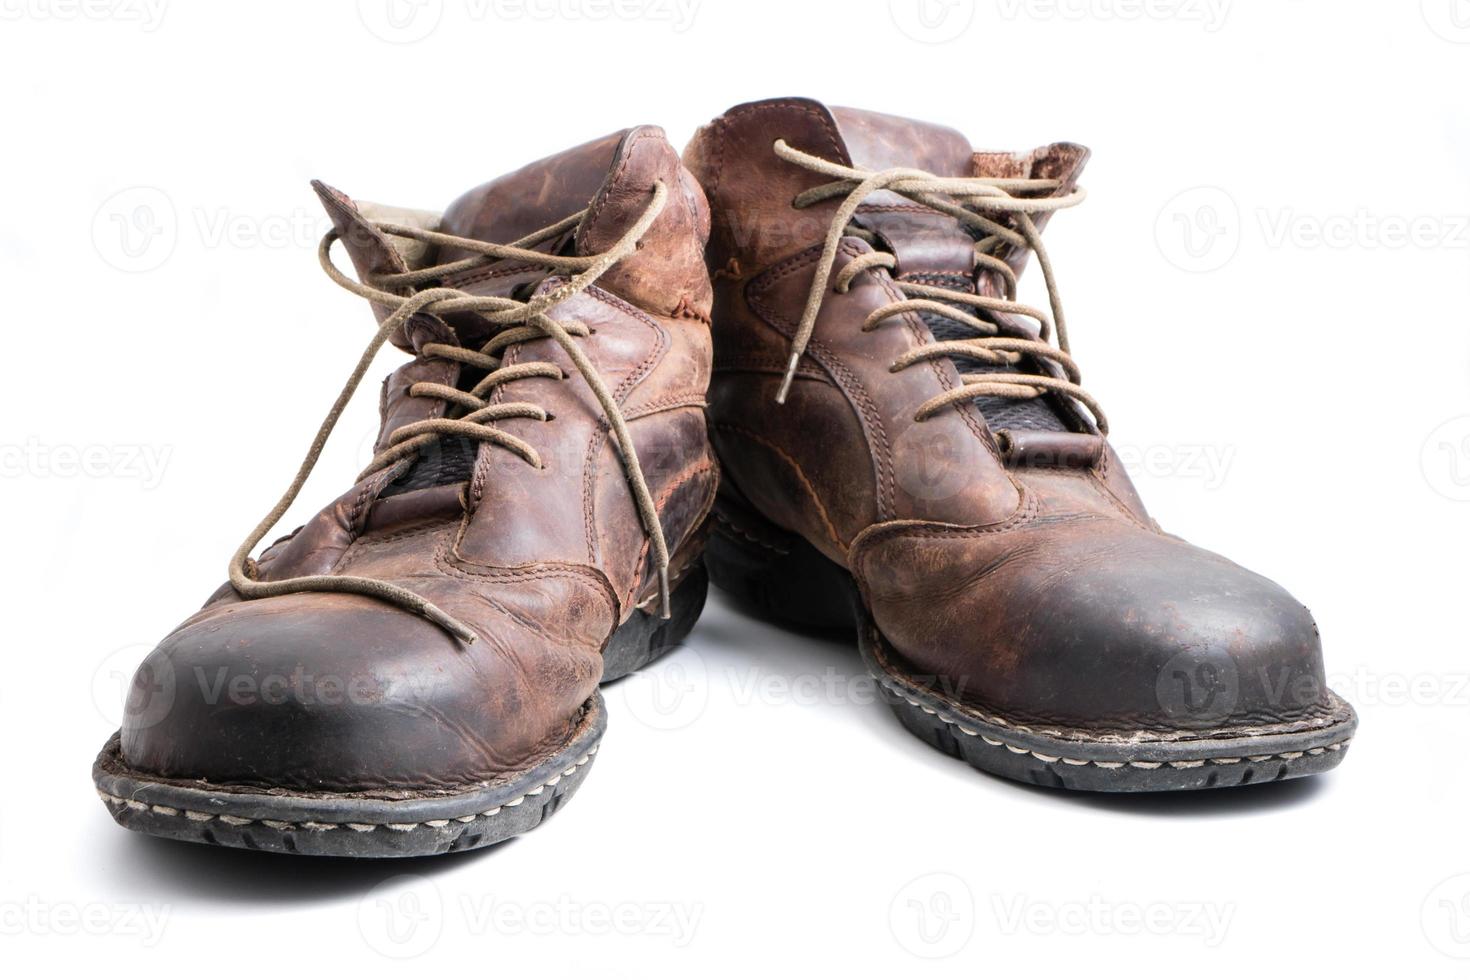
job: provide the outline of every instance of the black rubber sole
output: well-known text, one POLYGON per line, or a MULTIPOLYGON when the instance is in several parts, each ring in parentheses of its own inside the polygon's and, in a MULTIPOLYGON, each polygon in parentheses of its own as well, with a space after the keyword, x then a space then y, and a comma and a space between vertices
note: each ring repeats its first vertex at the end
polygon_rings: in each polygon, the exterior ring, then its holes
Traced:
POLYGON ((1147 732, 1131 737, 1070 727, 1021 724, 959 702, 911 680, 893 666, 896 659, 869 616, 850 575, 798 537, 771 526, 738 506, 716 513, 716 524, 704 556, 712 582, 758 616, 800 627, 853 632, 864 663, 903 726, 930 745, 985 772, 1036 785, 1093 792, 1146 792, 1222 788, 1307 776, 1331 769, 1341 761, 1358 724, 1353 708, 1333 693, 1326 716, 1296 725, 1272 725, 1224 731, 1147 732))
MULTIPOLYGON (((606 729, 606 705, 598 691, 585 704, 573 734, 565 745, 517 773, 452 791, 411 793, 388 799, 361 794, 303 794, 295 790, 212 786, 203 780, 167 780, 129 769, 121 756, 119 734, 109 739, 94 763, 93 780, 104 803, 120 826, 149 835, 214 845, 306 855, 369 858, 413 857, 456 852, 489 846, 532 830, 560 809, 585 780, 606 729)), ((637 610, 617 629, 604 651, 604 684, 632 672, 674 649, 691 632, 706 599, 708 579, 702 564, 689 569, 672 593, 671 619, 637 610)))

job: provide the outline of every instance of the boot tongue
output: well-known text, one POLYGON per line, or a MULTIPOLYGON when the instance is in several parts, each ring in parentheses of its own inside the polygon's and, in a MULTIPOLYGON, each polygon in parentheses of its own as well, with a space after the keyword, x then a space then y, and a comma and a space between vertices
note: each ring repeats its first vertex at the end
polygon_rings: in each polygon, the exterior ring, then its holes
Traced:
MULTIPOLYGON (((973 175, 973 151, 967 139, 958 131, 932 123, 844 107, 830 109, 853 166, 874 171, 900 167, 916 169, 947 177, 967 177, 973 175)), ((859 208, 857 223, 881 236, 883 247, 897 258, 896 277, 939 275, 969 277, 973 270, 973 238, 957 219, 925 208, 895 193, 886 191, 871 195, 859 208)))

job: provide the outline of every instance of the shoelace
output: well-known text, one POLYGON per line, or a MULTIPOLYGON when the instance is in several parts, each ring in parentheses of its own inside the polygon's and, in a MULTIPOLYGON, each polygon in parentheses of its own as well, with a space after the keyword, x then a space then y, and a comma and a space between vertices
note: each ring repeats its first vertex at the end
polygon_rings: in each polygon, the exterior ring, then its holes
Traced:
POLYGON ((1061 186, 1054 180, 941 177, 918 169, 896 168, 874 171, 842 165, 792 148, 782 139, 772 147, 779 158, 834 179, 798 194, 792 205, 799 209, 833 198, 842 198, 825 239, 806 304, 791 343, 790 358, 776 400, 784 404, 809 341, 829 283, 836 292, 845 293, 856 276, 875 268, 895 269, 896 257, 878 250, 851 261, 833 278, 831 269, 843 236, 855 235, 875 244, 875 235, 851 223, 864 199, 879 190, 890 190, 980 230, 985 235, 975 242, 976 265, 997 273, 1004 284, 1005 297, 991 297, 919 283, 893 281, 906 298, 874 309, 860 327, 866 333, 897 314, 926 312, 940 315, 974 330, 979 336, 920 345, 889 365, 893 373, 920 362, 945 357, 965 357, 988 365, 1014 366, 1028 356, 1058 364, 1065 377, 1034 373, 961 374, 962 385, 924 402, 915 412, 915 421, 922 421, 948 406, 982 396, 1033 399, 1052 392, 1071 397, 1089 409, 1101 433, 1107 433, 1107 419, 1095 400, 1080 385, 1080 372, 1071 356, 1062 306, 1049 258, 1031 215, 1076 206, 1086 195, 1080 187, 1062 196, 1016 197, 1011 192, 1054 192, 1061 186), (1048 292, 1051 313, 1016 301, 1016 272, 995 253, 1006 246, 1030 249, 1037 257, 1048 292), (1001 336, 996 325, 955 306, 1022 316, 1038 321, 1039 340, 1001 336), (1012 216, 1015 227, 987 215, 1012 216))
POLYGON ((445 435, 498 444, 539 469, 541 457, 529 443, 493 425, 510 418, 551 419, 545 409, 527 402, 490 403, 486 400, 496 386, 526 377, 566 378, 561 368, 546 361, 503 366, 497 354, 512 345, 549 336, 560 345, 597 398, 617 442, 628 481, 657 565, 663 618, 670 616, 668 551, 653 498, 645 480, 625 418, 612 393, 574 338, 586 336, 589 329, 578 321, 557 322, 546 311, 587 288, 614 264, 631 254, 663 208, 668 194, 663 182, 655 182, 651 202, 638 220, 607 251, 591 256, 558 256, 532 249, 573 229, 586 214, 586 209, 505 246, 384 222, 372 225, 386 235, 472 251, 476 255, 457 261, 359 282, 341 272, 331 258, 331 248, 339 236, 335 230, 326 233, 317 252, 324 271, 338 285, 394 312, 385 318, 324 419, 288 490, 236 551, 229 565, 230 584, 246 600, 304 592, 343 592, 378 598, 424 617, 468 644, 476 639, 471 629, 415 592, 376 578, 335 575, 312 575, 266 582, 255 579, 256 565, 249 555, 295 500, 314 467, 329 436, 381 346, 415 314, 473 313, 499 329, 479 351, 448 344, 426 343, 420 351, 423 357, 448 359, 486 371, 485 377, 468 390, 420 381, 409 388, 410 396, 443 398, 463 414, 406 424, 396 429, 359 479, 412 455, 445 435), (416 288, 421 285, 504 258, 522 261, 572 276, 565 282, 527 301, 471 294, 450 287, 416 288), (411 289, 406 296, 390 290, 411 289))

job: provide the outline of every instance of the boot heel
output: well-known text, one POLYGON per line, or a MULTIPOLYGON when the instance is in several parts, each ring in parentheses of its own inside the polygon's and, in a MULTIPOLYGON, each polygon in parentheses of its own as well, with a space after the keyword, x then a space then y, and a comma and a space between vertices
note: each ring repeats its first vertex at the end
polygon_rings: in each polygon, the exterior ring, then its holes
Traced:
POLYGON ((751 507, 723 485, 714 508, 713 531, 706 547, 705 562, 712 583, 735 599, 748 612, 764 618, 808 628, 853 632, 856 628, 856 588, 849 574, 798 536, 779 528, 757 515, 751 507))

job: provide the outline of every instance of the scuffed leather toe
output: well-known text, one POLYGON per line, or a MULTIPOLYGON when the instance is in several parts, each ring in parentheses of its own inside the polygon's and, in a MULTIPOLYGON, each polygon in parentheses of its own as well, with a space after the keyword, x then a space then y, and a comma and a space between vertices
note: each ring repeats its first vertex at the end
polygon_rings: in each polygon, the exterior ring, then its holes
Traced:
POLYGON ((854 561, 876 624, 903 663, 898 669, 955 698, 1022 723, 1042 723, 1102 731, 1218 731, 1309 720, 1330 713, 1318 632, 1309 611, 1280 586, 1209 551, 1120 521, 1084 520, 1027 526, 998 534, 900 529, 872 534, 854 561))
POLYGON ((436 790, 484 780, 513 770, 567 738, 581 708, 596 688, 600 667, 597 649, 558 644, 505 614, 478 617, 492 627, 468 648, 426 620, 365 597, 311 593, 243 602, 228 601, 207 607, 169 636, 148 656, 135 675, 122 728, 122 753, 129 767, 162 777, 312 791, 353 792, 436 790))

